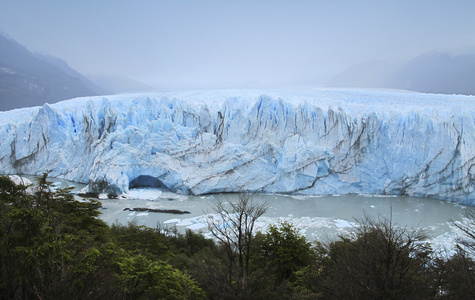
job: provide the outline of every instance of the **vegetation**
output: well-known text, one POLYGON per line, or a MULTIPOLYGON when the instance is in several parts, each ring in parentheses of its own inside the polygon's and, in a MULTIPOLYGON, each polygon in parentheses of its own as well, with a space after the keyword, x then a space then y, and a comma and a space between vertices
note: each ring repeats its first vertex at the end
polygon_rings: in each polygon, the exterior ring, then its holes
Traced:
POLYGON ((369 217, 359 221, 359 225, 355 238, 342 237, 337 241, 331 243, 324 249, 319 266, 321 270, 321 289, 325 294, 334 298, 365 299, 419 299, 434 298, 436 291, 433 287, 432 280, 429 270, 431 252, 429 246, 422 242, 426 238, 422 233, 404 228, 399 228, 394 225, 391 220, 383 219, 374 220, 369 217))
POLYGON ((170 255, 164 240, 164 235, 150 229, 138 227, 132 224, 127 227, 114 226, 111 228, 98 218, 97 201, 80 202, 75 200, 68 190, 53 191, 46 174, 38 180, 38 186, 33 194, 26 192, 27 187, 15 184, 7 177, 0 177, 0 298, 5 299, 146 299, 161 298, 176 299, 203 298, 204 294, 194 280, 185 273, 172 267, 166 260, 170 255))
POLYGON ((215 205, 214 209, 218 216, 208 218, 208 225, 209 229, 213 235, 219 242, 219 246, 215 252, 216 260, 208 260, 206 266, 208 280, 210 285, 213 289, 214 294, 220 298, 255 299, 261 296, 263 274, 259 274, 259 270, 253 267, 251 259, 254 241, 254 226, 257 219, 265 213, 266 209, 266 204, 259 205, 253 202, 249 194, 241 194, 236 203, 230 203, 230 207, 226 208, 222 201, 218 201, 215 205))
POLYGON ((34 189, 15 184, 7 177, 0 177, 0 299, 420 299, 475 299, 475 263, 473 259, 475 218, 472 212, 465 225, 455 224, 467 237, 460 241, 456 255, 444 257, 434 254, 423 232, 395 225, 391 219, 365 217, 357 222, 355 235, 343 236, 327 243, 309 242, 292 224, 285 222, 269 227, 266 232, 255 232, 255 222, 267 209, 266 204, 260 204, 247 194, 241 195, 235 203, 216 202, 213 217, 208 218, 209 228, 215 239, 207 239, 202 234, 189 231, 183 234, 160 228, 150 228, 132 223, 127 225, 115 224, 109 226, 98 218, 99 203, 94 200, 83 202, 76 201, 69 190, 53 190, 45 173, 34 189))

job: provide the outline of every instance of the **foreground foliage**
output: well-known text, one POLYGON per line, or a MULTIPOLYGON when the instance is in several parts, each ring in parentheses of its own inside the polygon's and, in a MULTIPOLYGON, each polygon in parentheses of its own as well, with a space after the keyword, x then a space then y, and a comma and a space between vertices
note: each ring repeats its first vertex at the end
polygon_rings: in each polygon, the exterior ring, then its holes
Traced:
POLYGON ((150 228, 132 223, 127 225, 115 224, 109 226, 98 218, 100 203, 94 200, 83 202, 76 201, 69 190, 53 190, 45 175, 39 179, 36 189, 15 184, 7 177, 0 176, 0 299, 290 299, 475 299, 475 263, 473 259, 475 218, 473 214, 467 217, 473 221, 459 227, 466 236, 455 255, 444 257, 435 255, 422 232, 398 226, 390 219, 366 217, 357 221, 358 225, 354 235, 343 236, 327 243, 316 242, 310 243, 292 224, 284 222, 268 228, 266 232, 255 233, 255 222, 267 209, 266 204, 259 204, 249 195, 241 195, 235 203, 216 202, 215 219, 209 218, 209 229, 216 239, 212 240, 189 230, 184 234, 161 228, 150 228))
POLYGON ((433 298, 437 291, 433 288, 432 275, 427 267, 431 264, 430 256, 431 252, 429 246, 422 242, 426 237, 421 232, 399 227, 393 224, 391 220, 384 219, 374 220, 370 218, 366 218, 360 221, 355 237, 351 238, 343 237, 339 240, 329 244, 323 252, 320 264, 322 280, 321 285, 322 291, 331 298, 364 299, 422 299, 433 298))
POLYGON ((160 242, 150 243, 143 247, 139 241, 131 245, 129 232, 136 233, 135 237, 147 235, 147 239, 158 234, 145 228, 138 230, 133 225, 121 234, 112 234, 110 227, 98 218, 99 213, 97 209, 100 203, 95 201, 81 202, 75 200, 68 190, 52 190, 46 174, 38 180, 38 186, 33 193, 26 193, 27 187, 15 184, 7 177, 0 177, 0 298, 5 299, 136 299, 163 298, 178 299, 201 298, 203 293, 193 280, 186 274, 172 267, 164 260, 160 260, 162 254, 166 252, 160 242), (154 262, 146 256, 157 258, 154 262))

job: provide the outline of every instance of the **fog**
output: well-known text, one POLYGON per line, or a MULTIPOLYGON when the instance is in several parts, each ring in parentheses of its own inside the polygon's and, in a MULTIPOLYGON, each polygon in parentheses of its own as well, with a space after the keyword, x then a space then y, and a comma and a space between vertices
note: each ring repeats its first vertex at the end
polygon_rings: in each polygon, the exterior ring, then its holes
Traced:
POLYGON ((333 76, 356 64, 371 60, 406 61, 424 52, 436 49, 448 49, 475 44, 475 17, 475 1, 390 1, 247 1, 154 1, 150 0, 130 1, 55 1, 18 1, 0 0, 0 30, 27 47, 31 51, 49 54, 66 60, 73 68, 86 75, 91 74, 125 75, 160 89, 289 87, 321 86, 333 76))

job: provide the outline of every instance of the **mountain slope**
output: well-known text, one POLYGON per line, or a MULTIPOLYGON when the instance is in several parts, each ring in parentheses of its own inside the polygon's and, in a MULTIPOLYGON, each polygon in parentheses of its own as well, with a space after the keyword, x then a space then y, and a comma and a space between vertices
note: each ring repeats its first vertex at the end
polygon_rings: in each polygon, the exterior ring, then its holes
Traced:
POLYGON ((30 52, 24 47, 6 36, 0 35, 0 110, 8 110, 16 108, 27 107, 41 105, 75 97, 84 96, 96 95, 97 93, 88 88, 80 78, 69 75, 58 67, 39 58, 30 52))
POLYGON ((441 51, 431 51, 422 54, 411 60, 393 74, 388 80, 392 87, 423 92, 450 94, 458 94, 475 95, 475 51, 471 52, 452 53, 441 51))
POLYGON ((373 60, 357 64, 352 66, 328 80, 325 86, 332 87, 361 88, 385 88, 389 86, 388 78, 393 75, 393 73, 401 67, 399 64, 383 60, 373 60))
POLYGON ((100 86, 114 94, 124 93, 127 92, 129 93, 143 91, 150 91, 155 89, 155 88, 138 81, 122 75, 113 76, 111 75, 101 75, 95 74, 97 75, 87 75, 96 85, 100 86))
POLYGON ((88 88, 97 94, 110 94, 114 92, 112 92, 101 85, 96 84, 89 78, 83 75, 75 70, 69 66, 67 62, 59 58, 45 54, 41 54, 35 53, 35 56, 44 61, 56 66, 66 73, 67 75, 81 79, 81 80, 86 86, 88 88))
POLYGON ((328 87, 349 87, 372 88, 388 88, 408 90, 429 93, 454 94, 475 95, 475 49, 463 49, 463 51, 437 51, 435 50, 424 53, 414 58, 403 64, 392 64, 386 61, 372 61, 366 62, 353 66, 331 78, 326 85, 328 87))

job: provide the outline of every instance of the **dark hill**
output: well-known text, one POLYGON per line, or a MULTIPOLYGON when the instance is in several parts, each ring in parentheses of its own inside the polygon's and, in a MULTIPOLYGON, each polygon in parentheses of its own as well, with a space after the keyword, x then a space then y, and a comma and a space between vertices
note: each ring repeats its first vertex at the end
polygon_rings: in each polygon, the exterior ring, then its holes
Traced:
POLYGON ((0 110, 8 110, 18 108, 42 105, 45 103, 53 103, 62 100, 82 96, 98 95, 98 93, 87 87, 85 82, 80 78, 68 74, 63 70, 57 66, 40 58, 12 39, 6 36, 0 35, 0 110))

